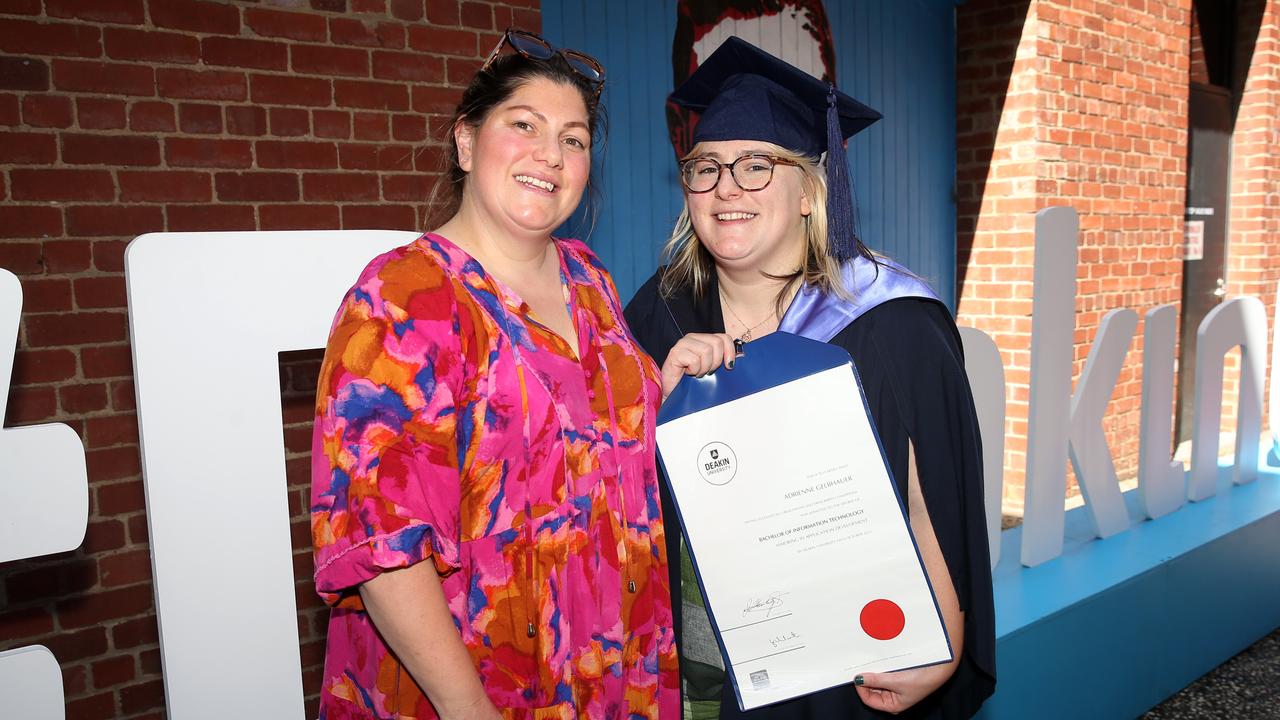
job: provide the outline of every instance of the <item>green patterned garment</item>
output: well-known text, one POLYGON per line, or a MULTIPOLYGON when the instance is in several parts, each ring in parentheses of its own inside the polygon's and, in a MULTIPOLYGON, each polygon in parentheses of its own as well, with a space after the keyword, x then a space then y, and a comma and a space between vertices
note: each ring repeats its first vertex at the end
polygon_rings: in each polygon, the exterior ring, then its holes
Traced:
POLYGON ((726 676, 720 651, 694 570, 690 554, 683 538, 681 538, 680 553, 683 630, 679 658, 683 704, 682 720, 716 720, 719 716, 721 695, 726 676))

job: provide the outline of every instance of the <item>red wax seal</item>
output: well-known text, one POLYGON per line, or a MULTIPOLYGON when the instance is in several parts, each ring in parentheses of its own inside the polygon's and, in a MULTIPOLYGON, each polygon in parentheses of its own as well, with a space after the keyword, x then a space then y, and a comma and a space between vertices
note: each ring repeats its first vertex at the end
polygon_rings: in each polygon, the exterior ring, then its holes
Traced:
POLYGON ((891 600, 885 599, 876 599, 866 604, 861 611, 859 620, 862 628, 867 635, 878 640, 889 640, 898 636, 905 627, 905 616, 901 608, 891 600))

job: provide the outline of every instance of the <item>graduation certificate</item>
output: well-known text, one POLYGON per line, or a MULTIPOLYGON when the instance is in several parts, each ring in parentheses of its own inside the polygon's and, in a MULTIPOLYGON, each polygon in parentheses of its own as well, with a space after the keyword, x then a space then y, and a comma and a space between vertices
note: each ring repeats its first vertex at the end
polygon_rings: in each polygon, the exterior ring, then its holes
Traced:
POLYGON ((951 661, 952 655, 939 610, 878 441, 850 358, 843 349, 785 333, 775 333, 750 344, 733 371, 720 370, 702 379, 685 378, 663 406, 657 430, 659 452, 727 670, 743 711, 849 682, 861 671, 884 672, 951 661))

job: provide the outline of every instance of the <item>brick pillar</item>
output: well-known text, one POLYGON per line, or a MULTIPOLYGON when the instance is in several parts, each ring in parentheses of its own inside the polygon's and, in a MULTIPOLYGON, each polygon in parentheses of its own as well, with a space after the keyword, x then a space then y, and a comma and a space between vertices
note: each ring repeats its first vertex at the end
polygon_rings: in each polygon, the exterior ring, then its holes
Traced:
MULTIPOLYGON (((1039 205, 1073 205, 1081 215, 1080 252, 1077 291, 1075 375, 1078 379, 1101 319, 1110 310, 1124 307, 1142 314, 1154 306, 1180 302, 1182 275, 1181 250, 1186 181, 1190 0, 1166 0, 1138 5, 1118 1, 1098 2, 1091 12, 1072 9, 1083 4, 1069 0, 1042 1, 1042 38, 1046 38, 1042 111, 1046 143, 1040 155, 1039 205)), ((1141 323, 1114 391, 1104 425, 1120 479, 1133 479, 1137 470, 1143 348, 1141 323)))
POLYGON ((1026 459, 1031 317, 1032 242, 1035 202, 1035 85, 1036 41, 1031 0, 981 0, 958 6, 957 127, 957 285, 959 322, 980 329, 994 338, 1006 365, 1005 503, 1020 509, 1026 459))
MULTIPOLYGON (((1237 34, 1238 106, 1233 133, 1228 240, 1228 296, 1246 295, 1258 298, 1266 305, 1269 318, 1274 312, 1276 284, 1280 279, 1280 255, 1276 247, 1280 240, 1280 0, 1241 0, 1238 16, 1239 25, 1237 34)), ((1230 427, 1234 427, 1234 415, 1232 411, 1230 427)))
MULTIPOLYGON (((85 544, 74 552, 0 566, 0 650, 36 643, 48 645, 63 665, 69 719, 162 718, 165 714, 139 454, 123 272, 123 250, 132 236, 153 231, 419 227, 439 149, 435 142, 464 85, 508 25, 540 29, 539 0, 319 0, 260 3, 250 0, 21 0, 0 4, 0 265, 20 276, 25 297, 6 426, 58 421, 74 427, 86 445, 90 488, 90 517, 85 544)), ((311 587, 307 460, 316 366, 315 357, 290 355, 282 361, 282 386, 304 681, 314 718, 326 617, 311 587)), ((253 602, 253 588, 228 588, 228 602, 253 602)))
MULTIPOLYGON (((1079 211, 1081 228, 1077 285, 1075 375, 1078 379, 1101 318, 1110 310, 1126 306, 1141 314, 1154 305, 1179 302, 1181 277, 1180 249, 1185 186, 1187 88, 1189 53, 1190 0, 1158 0, 1138 6, 1120 1, 1031 0, 1020 20, 1017 3, 987 0, 959 6, 960 50, 959 120, 963 123, 971 106, 988 126, 961 136, 959 160, 961 251, 960 322, 988 331, 1000 347, 1007 366, 1006 503, 1016 513, 1021 503, 1025 467, 1034 211, 1053 205, 1069 205, 1079 211), (1011 66, 1003 102, 992 116, 991 89, 1000 90, 999 69, 1011 66), (990 32, 1002 34, 1004 44, 992 43, 990 32), (994 79, 983 68, 996 69, 994 79)), ((1136 474, 1141 376, 1141 325, 1103 423, 1121 479, 1136 474)))
POLYGON ((1237 42, 1247 47, 1252 38, 1252 54, 1247 59, 1233 134, 1228 278, 1230 294, 1245 294, 1260 298, 1271 308, 1274 300, 1275 284, 1280 278, 1280 256, 1267 250, 1280 235, 1280 77, 1280 0, 1243 0, 1241 14, 1241 37, 1237 42))

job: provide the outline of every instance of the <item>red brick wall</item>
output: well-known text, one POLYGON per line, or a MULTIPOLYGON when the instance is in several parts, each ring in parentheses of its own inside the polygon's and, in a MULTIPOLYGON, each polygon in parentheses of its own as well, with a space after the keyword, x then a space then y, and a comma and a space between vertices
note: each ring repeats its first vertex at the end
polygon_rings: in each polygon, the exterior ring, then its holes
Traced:
POLYGON ((1190 38, 1190 81, 1205 84, 1211 83, 1198 17, 1198 13, 1193 6, 1192 11, 1192 22, 1190 38))
MULTIPOLYGON (((1141 314, 1158 305, 1181 302, 1182 242, 1186 181, 1190 0, 1166 0, 1135 5, 1127 2, 1098 3, 1094 12, 1074 11, 1070 0, 1041 4, 1042 37, 1047 33, 1041 79, 1042 129, 1038 187, 1040 207, 1069 204, 1080 212, 1080 246, 1077 285, 1075 378, 1079 376, 1102 317, 1113 308, 1128 308, 1141 314)), ((1144 326, 1140 323, 1103 422, 1119 477, 1132 479, 1137 472, 1144 326)))
POLYGON ((1266 305, 1269 319, 1275 312, 1276 285, 1280 278, 1280 161, 1280 0, 1241 0, 1237 47, 1253 51, 1237 62, 1241 77, 1239 104, 1233 133, 1228 241, 1227 296, 1244 295, 1256 297, 1266 305))
MULTIPOLYGON (((164 711, 138 444, 123 274, 123 250, 133 236, 150 231, 348 228, 418 228, 437 159, 436 137, 461 88, 507 25, 540 29, 539 0, 300 0, 291 3, 173 0, 16 0, 0 4, 0 265, 20 276, 25 297, 6 426, 55 421, 72 425, 86 446, 90 488, 90 527, 83 547, 70 553, 0 566, 0 650, 36 643, 48 645, 63 665, 69 718, 161 718, 164 711)), ((309 695, 316 689, 325 618, 311 590, 306 461, 316 360, 314 353, 283 358, 282 377, 305 681, 309 695)))
POLYGON ((958 312, 961 323, 987 332, 1001 349, 1006 376, 1005 476, 1006 502, 1021 503, 1026 457, 1031 318, 1032 238, 1035 204, 1034 136, 1036 39, 1024 31, 1035 23, 1031 0, 982 0, 957 6, 957 129, 958 312))
MULTIPOLYGON (((1179 302, 1181 277, 1180 247, 1185 186, 1187 88, 1189 59, 1190 0, 1158 0, 1137 4, 1115 0, 1085 3, 1068 0, 980 0, 957 7, 960 51, 959 121, 963 129, 971 108, 986 125, 959 138, 960 262, 968 262, 959 291, 960 322, 988 331, 1003 351, 1007 376, 1006 505, 1018 510, 1024 483, 1035 210, 1067 204, 1079 211, 1081 228, 1077 284, 1075 377, 1079 376, 1101 318, 1112 308, 1128 307, 1141 314, 1154 305, 1179 302), (993 111, 992 90, 1004 92, 1004 103, 993 111)), ((1136 474, 1142 350, 1140 326, 1104 422, 1120 478, 1136 474)))

